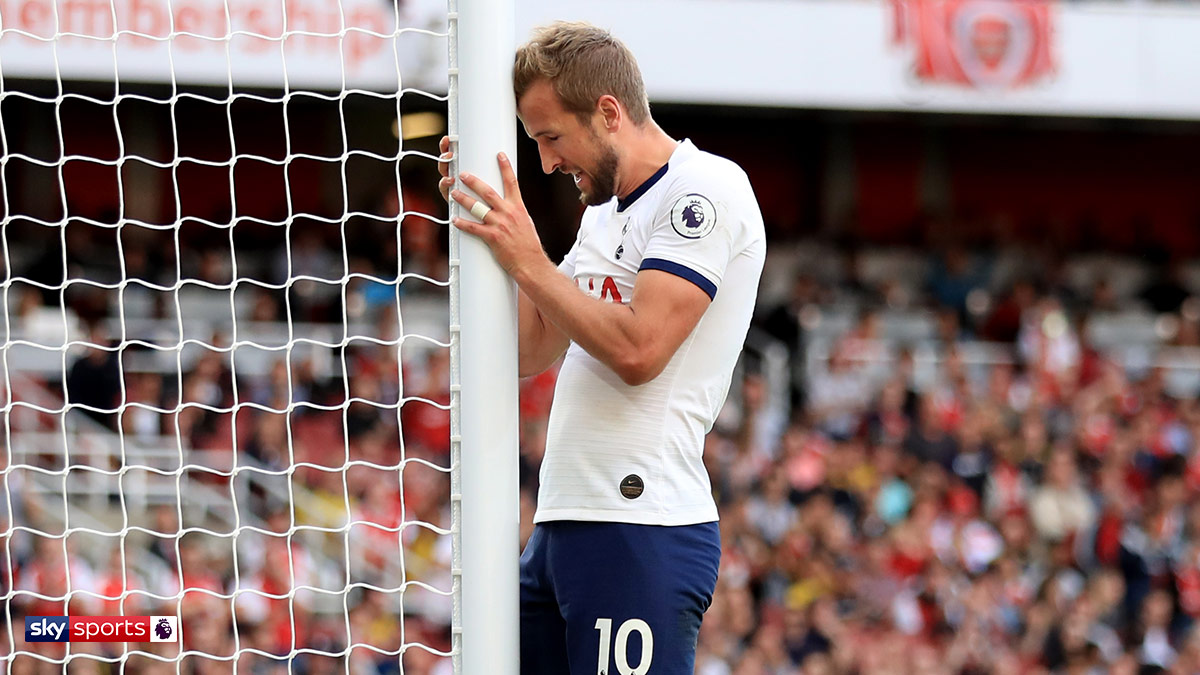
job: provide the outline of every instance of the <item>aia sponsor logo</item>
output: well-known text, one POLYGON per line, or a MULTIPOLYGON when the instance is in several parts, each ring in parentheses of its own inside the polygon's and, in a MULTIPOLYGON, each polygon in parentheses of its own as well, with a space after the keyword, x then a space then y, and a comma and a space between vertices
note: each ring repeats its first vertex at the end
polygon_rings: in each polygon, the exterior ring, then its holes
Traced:
POLYGON ((614 279, 609 276, 605 276, 599 285, 599 295, 597 295, 597 280, 593 277, 575 277, 576 286, 582 289, 584 288, 584 279, 586 279, 586 290, 589 295, 596 297, 602 300, 610 300, 616 303, 622 303, 623 301, 621 293, 618 289, 614 279))

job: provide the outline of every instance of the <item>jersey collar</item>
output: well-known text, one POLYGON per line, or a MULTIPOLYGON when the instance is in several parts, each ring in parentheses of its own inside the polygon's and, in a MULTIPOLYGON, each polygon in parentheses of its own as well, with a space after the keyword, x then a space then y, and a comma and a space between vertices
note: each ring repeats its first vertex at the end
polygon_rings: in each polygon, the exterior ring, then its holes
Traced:
POLYGON ((690 139, 684 139, 678 143, 667 164, 664 165, 626 197, 618 200, 616 210, 620 212, 624 211, 653 186, 667 173, 671 161, 675 160, 684 161, 696 150, 690 139))
POLYGON ((618 212, 623 211, 631 205, 661 179, 667 173, 669 166, 669 160, 668 163, 659 168, 655 173, 624 198, 618 200, 617 207, 618 212))

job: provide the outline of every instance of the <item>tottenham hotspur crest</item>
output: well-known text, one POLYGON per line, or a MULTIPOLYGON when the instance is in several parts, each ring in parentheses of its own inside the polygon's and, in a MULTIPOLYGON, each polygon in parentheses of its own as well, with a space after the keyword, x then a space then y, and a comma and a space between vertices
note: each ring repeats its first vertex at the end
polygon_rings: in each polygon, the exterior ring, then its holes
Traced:
POLYGON ((702 195, 693 193, 683 196, 676 201, 671 211, 671 223, 676 232, 687 239, 699 239, 709 234, 715 228, 717 217, 717 212, 711 201, 702 195))

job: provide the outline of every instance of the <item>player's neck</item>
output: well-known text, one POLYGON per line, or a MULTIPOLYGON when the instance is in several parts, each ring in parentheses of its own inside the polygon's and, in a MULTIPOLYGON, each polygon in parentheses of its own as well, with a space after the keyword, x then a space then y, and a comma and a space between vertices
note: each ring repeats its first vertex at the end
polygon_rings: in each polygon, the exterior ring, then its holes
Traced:
POLYGON ((679 143, 667 134, 651 120, 643 128, 634 130, 635 136, 627 146, 629 149, 623 158, 618 174, 617 197, 623 199, 634 191, 666 164, 679 143))

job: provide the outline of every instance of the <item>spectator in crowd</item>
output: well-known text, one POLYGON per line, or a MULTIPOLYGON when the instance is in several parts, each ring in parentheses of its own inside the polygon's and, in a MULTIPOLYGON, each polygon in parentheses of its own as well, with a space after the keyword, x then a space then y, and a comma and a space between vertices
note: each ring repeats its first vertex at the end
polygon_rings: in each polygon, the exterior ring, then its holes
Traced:
POLYGON ((118 407, 121 390, 119 356, 99 326, 93 326, 89 337, 91 346, 69 367, 65 383, 68 403, 87 407, 79 408, 86 416, 108 428, 115 428, 116 415, 112 412, 118 407))
POLYGON ((1095 508, 1091 497, 1079 481, 1074 450, 1064 445, 1060 445, 1052 450, 1046 465, 1044 483, 1033 492, 1030 501, 1030 513, 1035 530, 1045 540, 1057 542, 1091 527, 1095 520, 1095 508))

